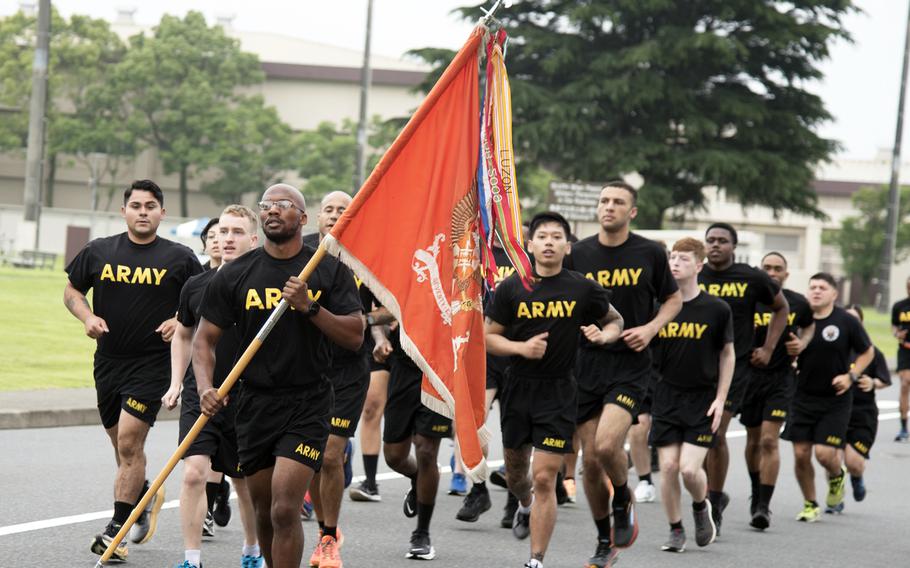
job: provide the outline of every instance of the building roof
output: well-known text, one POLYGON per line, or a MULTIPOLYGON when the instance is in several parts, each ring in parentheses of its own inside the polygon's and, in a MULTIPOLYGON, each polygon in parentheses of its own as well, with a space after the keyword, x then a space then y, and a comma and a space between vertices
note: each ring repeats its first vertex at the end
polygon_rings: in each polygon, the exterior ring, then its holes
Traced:
POLYGON ((866 187, 873 187, 881 185, 879 182, 869 181, 870 182, 847 181, 823 180, 813 180, 812 186, 816 193, 821 196, 838 197, 850 198, 857 190, 866 187))

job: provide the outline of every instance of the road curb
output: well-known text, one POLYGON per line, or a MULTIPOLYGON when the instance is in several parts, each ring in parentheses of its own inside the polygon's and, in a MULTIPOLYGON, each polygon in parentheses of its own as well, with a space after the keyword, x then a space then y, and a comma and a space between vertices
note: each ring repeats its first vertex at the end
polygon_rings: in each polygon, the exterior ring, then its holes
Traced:
MULTIPOLYGON (((22 409, 0 409, 0 430, 12 429, 44 428, 93 425, 100 425, 101 421, 97 408, 67 408, 61 409, 26 410, 22 409)), ((179 406, 171 411, 163 409, 159 412, 157 420, 175 420, 180 418, 179 406)))

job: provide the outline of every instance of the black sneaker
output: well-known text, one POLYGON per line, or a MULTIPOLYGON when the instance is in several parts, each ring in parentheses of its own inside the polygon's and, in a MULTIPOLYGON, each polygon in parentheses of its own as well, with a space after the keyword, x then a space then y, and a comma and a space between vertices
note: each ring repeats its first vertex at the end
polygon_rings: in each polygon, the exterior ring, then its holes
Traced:
POLYGON ((564 484, 564 477, 562 473, 558 472, 555 485, 555 493, 556 497, 557 505, 563 505, 569 501, 569 497, 564 484))
POLYGON ((409 489, 403 501, 403 512, 406 517, 411 518, 415 517, 417 514, 417 505, 416 488, 412 485, 409 489))
POLYGON ((628 503, 623 507, 619 508, 613 507, 613 515, 612 538, 613 545, 617 548, 629 548, 635 541, 638 534, 638 523, 633 500, 630 498, 628 503))
MULTIPOLYGON (((103 555, 122 527, 122 525, 110 521, 103 532, 95 536, 91 546, 91 551, 99 556, 103 555)), ((114 550, 111 559, 119 561, 126 561, 128 554, 128 547, 122 540, 114 550)))
POLYGON ((762 504, 757 504, 755 511, 750 522, 750 526, 759 530, 764 530, 768 528, 770 524, 770 516, 771 514, 768 507, 762 504))
POLYGON ((662 551, 678 553, 684 552, 687 540, 684 529, 680 528, 681 529, 671 529, 668 540, 660 547, 662 551))
POLYGON ((231 508, 229 502, 231 490, 231 485, 225 477, 221 483, 215 497, 212 514, 215 524, 221 527, 227 526, 231 517, 231 508))
POLYGON ((716 529, 716 535, 720 537, 723 514, 723 511, 726 509, 730 502, 730 498, 727 493, 723 492, 717 502, 712 502, 712 516, 716 529))
POLYGON ((502 528, 511 529, 513 524, 515 513, 518 507, 518 499, 509 491, 507 498, 507 502, 503 510, 503 516, 500 525, 502 528))
POLYGON ((714 542, 717 534, 716 525, 714 525, 711 513, 712 506, 709 500, 705 499, 706 508, 701 511, 693 510, 695 529, 695 536, 696 544, 700 547, 706 546, 714 542))
POLYGON ((457 520, 468 522, 475 522, 479 519, 480 515, 490 509, 492 505, 488 489, 479 485, 473 485, 470 491, 464 500, 463 505, 456 515, 457 520))
POLYGON ((202 528, 202 536, 210 538, 214 537, 215 533, 214 529, 215 523, 212 512, 211 511, 207 511, 202 528))
POLYGON ((358 485, 349 487, 349 496, 352 501, 365 502, 381 502, 381 496, 378 489, 378 484, 370 485, 366 480, 362 480, 358 485))
POLYGON ((415 530, 411 535, 409 552, 407 553, 406 558, 410 559, 431 560, 435 558, 435 549, 432 547, 429 533, 415 530))
POLYGON ((586 568, 612 568, 613 564, 620 554, 617 549, 611 546, 611 542, 607 541, 599 540, 597 546, 596 550, 593 556, 589 558, 586 568))
POLYGON ((507 489, 508 487, 504 469, 500 468, 490 473, 489 480, 492 484, 502 488, 507 489))
POLYGON ((516 539, 522 540, 528 537, 530 533, 530 510, 526 513, 521 512, 520 509, 516 508, 515 514, 512 525, 512 532, 516 539))

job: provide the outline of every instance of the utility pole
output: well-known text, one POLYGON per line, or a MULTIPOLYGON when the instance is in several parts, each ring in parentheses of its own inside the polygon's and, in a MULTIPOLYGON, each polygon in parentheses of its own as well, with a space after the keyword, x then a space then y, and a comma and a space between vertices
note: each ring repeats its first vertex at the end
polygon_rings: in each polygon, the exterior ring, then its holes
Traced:
POLYGON ((371 68, 370 61, 372 13, 373 0, 367 0, 367 16, 363 64, 361 75, 361 86, 359 120, 357 135, 357 146, 355 167, 353 183, 355 192, 359 190, 365 180, 365 159, 367 144, 367 123, 368 103, 371 80, 371 68))
POLYGON ((29 113, 29 123, 24 196, 25 213, 24 220, 36 223, 34 250, 38 250, 38 224, 40 220, 40 206, 44 144, 49 55, 49 44, 51 13, 51 0, 39 0, 36 43, 33 63, 32 86, 29 113))
POLYGON ((908 6, 907 26, 905 32, 905 43, 902 67, 895 139, 893 148, 886 229, 880 271, 880 298, 878 308, 880 312, 885 313, 890 309, 890 279, 895 250, 900 204, 899 180, 904 107, 906 88, 908 65, 910 61, 910 6, 908 6))

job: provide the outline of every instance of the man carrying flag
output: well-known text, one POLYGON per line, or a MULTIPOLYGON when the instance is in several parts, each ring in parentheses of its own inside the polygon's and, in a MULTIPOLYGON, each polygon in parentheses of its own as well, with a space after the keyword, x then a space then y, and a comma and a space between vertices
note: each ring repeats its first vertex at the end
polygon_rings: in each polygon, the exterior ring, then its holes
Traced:
POLYGON ((266 238, 264 246, 239 258, 215 274, 206 291, 199 327, 193 343, 193 365, 203 413, 211 417, 227 404, 237 404, 236 425, 240 465, 247 480, 255 511, 257 531, 263 557, 270 568, 298 568, 303 557, 303 539, 299 512, 312 477, 319 471, 329 431, 329 416, 333 402, 333 391, 327 375, 331 359, 331 341, 351 351, 359 349, 363 336, 361 305, 351 272, 332 259, 323 260, 305 283, 296 277, 316 251, 302 243, 302 229, 307 220, 305 201, 297 189, 284 183, 268 187, 259 205, 262 228, 266 238), (242 373, 243 387, 237 401, 221 398, 212 386, 214 349, 224 330, 236 324, 243 345, 252 343, 282 297, 294 310, 275 322, 274 331, 283 341, 265 342, 242 373))

